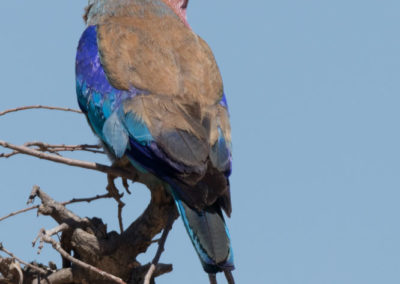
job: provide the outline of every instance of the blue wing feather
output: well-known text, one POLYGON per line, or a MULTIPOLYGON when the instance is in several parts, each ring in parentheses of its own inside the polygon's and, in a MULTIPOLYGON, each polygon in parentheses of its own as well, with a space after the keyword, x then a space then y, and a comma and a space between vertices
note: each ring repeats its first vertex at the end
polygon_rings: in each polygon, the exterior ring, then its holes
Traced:
POLYGON ((229 172, 230 174, 231 166, 231 146, 230 144, 225 138, 220 127, 218 127, 218 138, 216 142, 211 148, 210 154, 210 158, 213 164, 216 168, 222 172, 229 172))
POLYGON ((155 141, 154 140, 148 128, 141 118, 136 115, 135 113, 130 111, 127 114, 121 113, 120 116, 123 120, 124 125, 128 131, 131 136, 132 137, 137 141, 144 146, 148 145, 151 141, 155 141))
POLYGON ((118 157, 122 157, 126 150, 130 136, 139 141, 150 141, 152 138, 144 124, 135 119, 132 115, 125 116, 122 110, 122 102, 139 94, 144 94, 145 92, 132 87, 130 91, 116 89, 109 83, 103 68, 101 64, 97 42, 97 26, 89 26, 84 32, 79 43, 76 61, 76 79, 78 102, 82 111, 87 114, 90 124, 95 133, 99 136, 114 153, 118 157))
POLYGON ((112 149, 116 156, 116 157, 121 158, 125 153, 128 144, 129 138, 129 134, 124 127, 121 122, 116 112, 113 112, 107 119, 104 124, 101 132, 102 132, 105 141, 112 149))

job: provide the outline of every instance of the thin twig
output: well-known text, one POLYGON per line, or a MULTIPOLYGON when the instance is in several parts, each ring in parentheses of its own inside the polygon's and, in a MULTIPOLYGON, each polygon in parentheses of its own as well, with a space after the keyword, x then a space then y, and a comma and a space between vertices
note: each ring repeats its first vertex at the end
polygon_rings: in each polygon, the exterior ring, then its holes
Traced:
POLYGON ((35 146, 39 148, 35 150, 46 151, 48 151, 53 153, 57 152, 68 151, 86 151, 94 153, 100 153, 104 154, 104 151, 97 150, 102 148, 99 144, 93 145, 86 144, 74 145, 69 145, 61 144, 57 145, 57 144, 53 145, 38 141, 33 141, 35 142, 28 142, 23 145, 28 147, 35 146))
POLYGON ((18 211, 13 212, 5 216, 0 218, 0 222, 6 219, 22 213, 24 213, 31 210, 39 208, 39 205, 34 205, 36 206, 32 206, 27 208, 22 209, 18 211))
POLYGON ((158 244, 159 245, 155 256, 149 269, 146 274, 144 281, 144 284, 150 284, 151 279, 159 261, 162 253, 164 250, 166 240, 170 230, 172 229, 172 225, 176 217, 172 215, 174 214, 170 214, 165 228, 159 241, 158 244))
POLYGON ((9 158, 15 155, 21 154, 17 151, 12 151, 12 152, 7 154, 3 153, 0 153, 0 158, 9 158))
POLYGON ((74 198, 68 201, 60 203, 63 205, 67 205, 75 203, 85 202, 89 203, 96 200, 107 198, 112 198, 111 194, 109 193, 105 193, 107 194, 99 195, 94 196, 96 197, 86 198, 74 198))
MULTIPOLYGON (((49 144, 42 142, 28 142, 23 144, 23 146, 28 147, 37 147, 33 149, 39 151, 44 152, 48 152, 56 154, 60 152, 69 151, 69 152, 78 151, 84 151, 94 153, 104 154, 105 152, 101 150, 97 150, 102 148, 101 147, 100 145, 90 145, 86 144, 76 145, 64 145, 66 144, 56 145, 49 144)), ((9 158, 13 156, 18 154, 22 154, 21 152, 17 151, 11 151, 13 152, 7 154, 3 153, 0 153, 0 158, 9 158)))
POLYGON ((53 248, 59 252, 64 258, 81 267, 89 271, 94 272, 102 276, 103 277, 113 281, 113 282, 123 284, 127 284, 122 279, 106 272, 96 267, 86 263, 73 257, 62 248, 60 243, 56 241, 52 238, 51 237, 52 234, 59 232, 60 229, 64 229, 66 225, 67 224, 63 224, 49 231, 42 230, 41 232, 41 236, 40 237, 42 242, 45 242, 51 244, 53 248))
POLYGON ((228 282, 228 284, 235 284, 235 283, 232 272, 230 270, 226 270, 225 271, 224 270, 225 276, 228 282))
POLYGON ((131 194, 131 190, 130 192, 129 187, 128 180, 126 178, 122 178, 122 182, 124 187, 126 191, 129 195, 131 194))
MULTIPOLYGON (((93 201, 106 198, 110 198, 112 197, 109 192, 105 194, 101 195, 96 195, 95 197, 87 198, 74 198, 68 201, 62 202, 61 204, 65 206, 66 205, 72 204, 75 203, 85 202, 89 203, 93 201)), ((2 222, 4 220, 19 214, 27 212, 39 208, 39 205, 34 205, 36 206, 33 206, 16 211, 9 214, 5 216, 0 218, 0 222, 2 222)))
POLYGON ((81 111, 69 108, 57 107, 48 106, 40 105, 33 105, 29 106, 26 106, 10 109, 0 112, 0 116, 6 115, 6 114, 14 112, 27 110, 32 109, 43 109, 54 110, 70 112, 78 113, 82 113, 81 111))
POLYGON ((97 150, 103 148, 99 145, 79 144, 81 145, 67 145, 63 144, 57 145, 48 144, 43 142, 37 141, 33 141, 35 142, 28 142, 23 145, 26 146, 35 146, 39 148, 37 150, 53 152, 70 151, 86 151, 96 153, 104 153, 104 151, 97 150))
POLYGON ((41 268, 23 261, 24 260, 22 260, 6 249, 4 247, 2 243, 0 243, 0 251, 2 251, 8 255, 12 258, 17 260, 19 262, 28 267, 29 267, 34 270, 44 275, 45 275, 49 272, 41 268))
POLYGON ((217 284, 216 274, 212 273, 207 274, 209 275, 209 278, 210 284, 217 284))
POLYGON ((14 150, 27 155, 33 156, 38 158, 68 165, 97 171, 114 175, 130 179, 134 176, 133 173, 127 171, 119 168, 110 167, 105 165, 96 163, 78 160, 41 152, 30 148, 25 146, 17 146, 2 140, 0 140, 0 146, 14 150))

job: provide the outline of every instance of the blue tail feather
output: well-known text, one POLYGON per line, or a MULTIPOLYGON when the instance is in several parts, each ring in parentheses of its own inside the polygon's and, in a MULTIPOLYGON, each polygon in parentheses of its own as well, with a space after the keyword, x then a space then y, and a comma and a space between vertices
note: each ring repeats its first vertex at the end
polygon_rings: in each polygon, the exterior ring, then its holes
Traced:
POLYGON ((187 231, 199 257, 205 271, 209 273, 215 273, 234 269, 233 258, 233 254, 228 229, 225 223, 221 210, 211 207, 199 212, 196 210, 191 208, 176 196, 174 196, 177 207, 187 231))

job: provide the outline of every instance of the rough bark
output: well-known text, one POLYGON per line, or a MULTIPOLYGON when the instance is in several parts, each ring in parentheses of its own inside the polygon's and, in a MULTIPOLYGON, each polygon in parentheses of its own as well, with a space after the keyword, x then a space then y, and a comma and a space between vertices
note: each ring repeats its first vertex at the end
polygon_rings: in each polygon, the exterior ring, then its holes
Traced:
MULTIPOLYGON (((39 250, 46 242, 52 245, 63 257, 63 267, 59 269, 51 269, 47 267, 35 265, 37 267, 43 267, 41 271, 25 266, 22 270, 19 263, 14 257, 6 258, 0 258, 0 272, 3 276, 0 280, 0 284, 7 283, 41 284, 46 283, 80 284, 93 283, 103 284, 110 283, 123 283, 136 284, 143 283, 146 274, 150 268, 150 264, 141 265, 136 259, 139 254, 145 252, 150 245, 154 243, 153 238, 167 226, 169 219, 175 220, 178 216, 175 206, 171 197, 163 188, 161 184, 156 184, 151 187, 151 201, 145 210, 122 234, 114 231, 107 232, 105 224, 98 218, 83 218, 66 208, 64 204, 56 201, 37 186, 33 189, 30 198, 31 202, 36 196, 42 201, 38 209, 38 214, 49 216, 55 220, 60 226, 48 231, 42 230, 37 239, 40 243, 39 250), (50 237, 56 234, 61 234, 60 243, 50 237), (123 282, 104 276, 103 272, 122 280, 123 282), (62 254, 64 252, 73 259, 72 261, 62 254), (76 263, 76 261, 83 263, 83 265, 76 263)), ((172 271, 172 264, 158 264, 153 274, 153 278, 172 271)))

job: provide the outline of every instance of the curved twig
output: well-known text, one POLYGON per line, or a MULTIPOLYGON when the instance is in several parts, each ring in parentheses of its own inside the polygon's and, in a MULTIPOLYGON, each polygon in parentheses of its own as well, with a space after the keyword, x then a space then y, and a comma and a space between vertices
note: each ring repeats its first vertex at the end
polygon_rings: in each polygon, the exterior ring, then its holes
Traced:
POLYGON ((69 108, 57 107, 48 106, 40 105, 33 105, 29 106, 26 106, 10 109, 0 112, 0 116, 6 115, 6 114, 14 112, 27 110, 34 109, 41 109, 54 110, 70 112, 78 113, 82 113, 81 111, 69 108))
POLYGON ((160 259, 161 255, 164 250, 166 240, 169 233, 172 228, 175 218, 176 217, 171 214, 169 215, 166 226, 163 231, 162 235, 158 242, 158 249, 149 269, 146 274, 145 277, 144 284, 149 284, 151 283, 151 279, 156 269, 158 263, 160 259))
POLYGON ((22 213, 29 212, 27 211, 33 210, 39 208, 39 205, 34 205, 36 206, 32 206, 27 208, 22 209, 18 211, 13 212, 5 216, 0 218, 0 222, 6 219, 22 213))
POLYGON ((122 169, 118 168, 111 167, 101 164, 73 159, 64 157, 58 155, 45 153, 37 150, 35 150, 25 146, 20 146, 14 145, 5 141, 0 140, 0 146, 14 150, 27 155, 33 156, 38 158, 68 165, 92 170, 98 171, 109 174, 130 179, 132 178, 132 173, 122 169))

